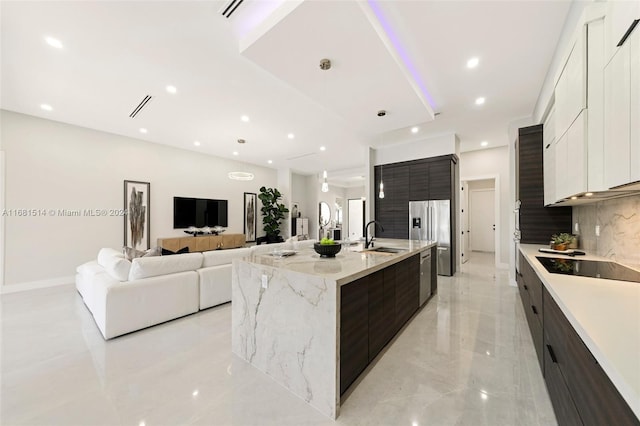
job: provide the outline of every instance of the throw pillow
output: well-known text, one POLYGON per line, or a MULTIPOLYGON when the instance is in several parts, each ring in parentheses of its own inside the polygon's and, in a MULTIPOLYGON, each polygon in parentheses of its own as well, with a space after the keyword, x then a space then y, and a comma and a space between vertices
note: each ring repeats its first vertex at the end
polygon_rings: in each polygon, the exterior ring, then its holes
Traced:
POLYGON ((155 247, 146 251, 146 253, 141 257, 148 257, 159 256, 163 253, 161 253, 161 248, 159 247, 155 247))
POLYGON ((172 251, 164 248, 161 249, 161 253, 163 256, 166 255, 171 255, 178 254, 189 253, 189 249, 188 246, 186 247, 184 247, 175 252, 172 251))
POLYGON ((126 259, 130 261, 134 259, 135 258, 141 257, 145 255, 144 251, 137 250, 133 248, 127 247, 123 247, 123 252, 125 256, 126 259))

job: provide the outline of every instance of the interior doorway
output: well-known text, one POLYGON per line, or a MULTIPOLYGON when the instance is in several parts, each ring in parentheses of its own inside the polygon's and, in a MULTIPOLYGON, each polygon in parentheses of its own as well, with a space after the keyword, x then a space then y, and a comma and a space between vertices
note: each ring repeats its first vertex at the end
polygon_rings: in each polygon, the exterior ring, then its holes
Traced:
POLYGON ((490 253, 494 258, 496 266, 500 264, 500 249, 499 226, 500 222, 499 203, 499 176, 482 176, 461 179, 461 248, 461 263, 465 263, 472 259, 475 253, 490 253))
POLYGON ((352 241, 361 239, 364 237, 365 213, 365 202, 362 198, 348 199, 348 220, 347 237, 352 241))
POLYGON ((474 213, 470 217, 469 234, 469 243, 471 252, 486 252, 495 253, 495 239, 493 234, 495 233, 495 211, 494 204, 495 190, 491 188, 483 189, 470 189, 469 196, 469 211, 474 213))

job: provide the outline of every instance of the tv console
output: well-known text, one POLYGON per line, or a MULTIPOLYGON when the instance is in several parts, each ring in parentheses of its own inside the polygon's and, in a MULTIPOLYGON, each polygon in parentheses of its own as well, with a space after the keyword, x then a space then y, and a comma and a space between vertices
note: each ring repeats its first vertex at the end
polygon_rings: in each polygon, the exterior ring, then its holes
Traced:
POLYGON ((189 252, 201 252, 220 249, 227 249, 244 247, 245 243, 245 234, 226 234, 224 235, 206 235, 164 238, 158 238, 157 242, 158 246, 175 252, 185 247, 189 247, 189 252))

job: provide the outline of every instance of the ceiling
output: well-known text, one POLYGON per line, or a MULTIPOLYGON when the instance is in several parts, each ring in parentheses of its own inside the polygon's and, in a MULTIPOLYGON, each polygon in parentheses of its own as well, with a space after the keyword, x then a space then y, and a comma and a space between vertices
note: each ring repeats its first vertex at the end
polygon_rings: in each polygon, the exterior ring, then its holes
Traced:
POLYGON ((460 137, 462 151, 481 149, 480 141, 488 141, 487 148, 506 145, 508 124, 514 120, 531 115, 571 4, 567 1, 417 1, 245 0, 228 20, 219 13, 228 4, 223 1, 165 1, 1 2, 1 108, 139 139, 274 168, 288 168, 308 175, 327 169, 349 185, 360 178, 367 146, 391 145, 454 132, 460 137), (153 98, 134 119, 128 116, 147 94, 153 98), (56 49, 47 44, 44 37, 57 38, 64 47, 56 49), (321 58, 330 58, 333 66, 326 72, 319 68, 321 58), (480 58, 476 69, 466 68, 468 58, 480 58), (487 98, 483 106, 474 105, 477 97, 487 98), (167 85, 176 86, 176 94, 166 92, 167 85), (41 110, 41 104, 51 105, 52 111, 41 110), (377 117, 378 110, 387 110, 385 117, 377 117))

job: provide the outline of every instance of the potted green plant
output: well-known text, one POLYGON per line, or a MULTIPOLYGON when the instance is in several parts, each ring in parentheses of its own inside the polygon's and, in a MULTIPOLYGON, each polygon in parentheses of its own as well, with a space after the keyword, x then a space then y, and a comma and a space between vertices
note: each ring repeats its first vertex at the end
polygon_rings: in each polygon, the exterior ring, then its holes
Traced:
POLYGON ((562 233, 558 234, 554 234, 552 237, 552 241, 554 245, 555 250, 563 251, 567 249, 568 245, 573 241, 573 235, 566 233, 562 233))
POLYGON ((260 193, 258 196, 262 203, 261 212, 263 216, 263 229, 266 235, 266 239, 267 243, 271 243, 282 242, 283 240, 280 235, 280 224, 282 219, 284 219, 289 211, 279 200, 282 198, 282 194, 275 188, 267 188, 263 186, 260 189, 260 193))

